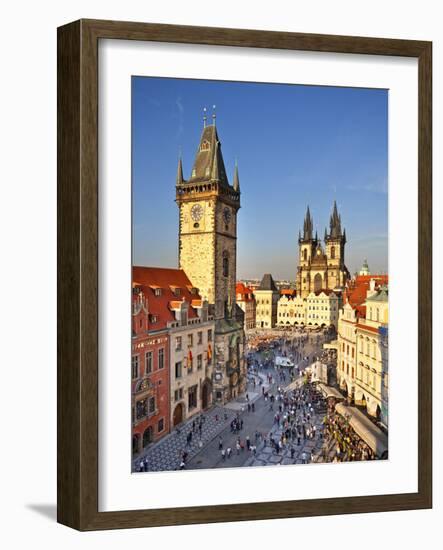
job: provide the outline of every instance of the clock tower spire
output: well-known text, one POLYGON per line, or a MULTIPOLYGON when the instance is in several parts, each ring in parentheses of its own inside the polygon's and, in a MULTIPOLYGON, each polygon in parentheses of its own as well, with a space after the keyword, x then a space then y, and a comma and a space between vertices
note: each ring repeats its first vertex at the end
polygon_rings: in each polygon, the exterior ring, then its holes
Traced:
POLYGON ((232 392, 237 393, 244 379, 244 360, 240 345, 244 346, 244 334, 241 313, 236 305, 235 295, 237 254, 237 214, 240 207, 240 193, 237 173, 234 179, 235 186, 230 184, 226 172, 221 145, 214 119, 214 124, 204 125, 189 179, 180 178, 180 166, 176 187, 176 200, 179 210, 179 267, 184 270, 194 287, 198 288, 203 299, 208 301, 210 310, 216 322, 215 341, 221 354, 217 358, 223 382, 222 401, 232 397, 232 392))

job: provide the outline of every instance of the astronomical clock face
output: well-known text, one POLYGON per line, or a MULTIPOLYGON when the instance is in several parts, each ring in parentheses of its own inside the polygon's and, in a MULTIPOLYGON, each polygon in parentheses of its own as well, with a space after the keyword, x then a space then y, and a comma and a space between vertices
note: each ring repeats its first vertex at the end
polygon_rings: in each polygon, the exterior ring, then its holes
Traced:
POLYGON ((200 204, 196 204, 192 206, 191 211, 191 215, 192 219, 196 222, 199 222, 201 219, 203 215, 203 209, 201 205, 200 204))
POLYGON ((225 223, 227 224, 230 222, 231 218, 231 210, 227 207, 225 207, 223 211, 223 218, 225 223))

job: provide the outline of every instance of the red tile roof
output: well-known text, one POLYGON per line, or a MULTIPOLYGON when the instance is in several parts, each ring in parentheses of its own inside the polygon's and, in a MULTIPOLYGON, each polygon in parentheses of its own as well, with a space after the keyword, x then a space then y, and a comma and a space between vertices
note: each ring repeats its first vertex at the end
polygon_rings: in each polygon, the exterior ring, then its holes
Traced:
POLYGON ((240 294, 242 296, 241 297, 240 301, 244 301, 246 302, 251 301, 254 299, 253 294, 253 290, 249 287, 240 282, 236 284, 236 295, 240 294))
POLYGON ((388 277, 387 273, 382 275, 360 275, 355 278, 344 292, 344 303, 349 303, 357 312, 358 318, 366 318, 366 306, 363 305, 367 298, 367 292, 368 292, 371 280, 376 280, 375 288, 377 289, 382 285, 388 284, 388 277))
POLYGON ((368 283, 369 285, 370 280, 374 279, 376 281, 377 285, 384 284, 388 284, 388 278, 389 280, 388 274, 383 274, 379 275, 373 274, 375 275, 357 275, 355 279, 356 286, 362 283, 368 283))
POLYGON ((280 293, 281 295, 294 296, 296 295, 296 290, 294 289, 290 289, 290 288, 288 289, 281 289, 280 293))
MULTIPOLYGON (((138 287, 144 294, 149 314, 157 317, 157 323, 150 323, 149 330, 160 330, 166 327, 168 322, 175 321, 175 315, 171 308, 178 308, 183 300, 193 305, 188 309, 188 318, 192 319, 198 317, 197 311, 193 308, 201 304, 201 298, 199 294, 191 291, 193 288, 190 281, 184 271, 179 269, 133 266, 132 271, 133 288, 138 287), (160 288, 160 294, 156 295, 155 290, 160 288), (180 289, 179 296, 174 290, 180 289)), ((134 300, 137 300, 137 296, 134 296, 134 300)))

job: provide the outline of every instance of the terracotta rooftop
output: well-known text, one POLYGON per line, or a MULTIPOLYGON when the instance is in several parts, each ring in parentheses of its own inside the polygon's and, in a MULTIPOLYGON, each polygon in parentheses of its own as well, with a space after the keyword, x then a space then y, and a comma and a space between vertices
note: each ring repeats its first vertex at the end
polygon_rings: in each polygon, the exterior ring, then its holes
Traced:
MULTIPOLYGON (((189 307, 188 314, 188 318, 192 319, 198 317, 198 313, 194 308, 201 304, 201 298, 199 294, 191 292, 192 286, 190 281, 184 271, 179 269, 150 267, 134 266, 132 269, 133 288, 137 288, 142 291, 146 300, 147 307, 149 314, 157 317, 157 322, 150 326, 153 330, 158 330, 166 328, 168 322, 175 321, 175 315, 172 308, 177 309, 184 300, 194 307, 189 307), (178 297, 176 291, 178 288, 180 292, 178 297)), ((136 295, 133 299, 137 299, 136 295)))
POLYGON ((280 294, 282 295, 291 296, 295 296, 296 294, 296 290, 294 289, 290 289, 291 288, 287 289, 281 289, 280 294))
POLYGON ((238 282, 236 285, 236 295, 241 295, 241 301, 253 301, 254 297, 253 296, 253 289, 245 285, 244 283, 238 282))

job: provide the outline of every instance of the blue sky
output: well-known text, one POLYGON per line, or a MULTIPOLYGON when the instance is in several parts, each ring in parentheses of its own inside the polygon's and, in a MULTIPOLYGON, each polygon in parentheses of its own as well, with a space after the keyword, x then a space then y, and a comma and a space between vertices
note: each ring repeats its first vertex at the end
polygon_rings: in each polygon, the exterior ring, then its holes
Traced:
POLYGON ((203 107, 216 106, 218 132, 228 176, 231 181, 236 158, 238 162, 242 205, 238 215, 237 278, 261 277, 264 272, 271 272, 275 278, 295 278, 298 256, 298 234, 308 203, 321 239, 335 198, 347 233, 346 263, 351 273, 359 269, 366 257, 372 272, 387 272, 388 195, 387 191, 388 157, 387 142, 388 92, 383 90, 292 85, 132 77, 133 210, 133 263, 139 265, 177 267, 178 209, 174 201, 177 163, 180 150, 182 154, 185 179, 189 177, 202 129, 203 107))

